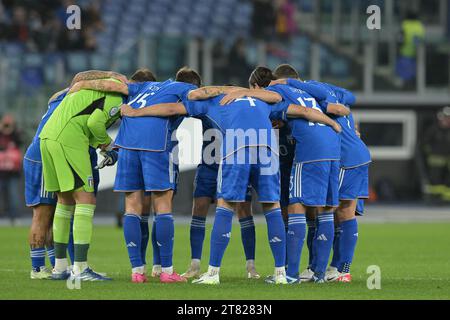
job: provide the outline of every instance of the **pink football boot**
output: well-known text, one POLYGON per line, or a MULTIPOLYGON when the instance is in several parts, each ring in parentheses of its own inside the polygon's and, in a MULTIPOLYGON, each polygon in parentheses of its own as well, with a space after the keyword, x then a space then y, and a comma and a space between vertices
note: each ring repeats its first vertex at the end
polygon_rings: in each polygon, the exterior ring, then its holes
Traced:
POLYGON ((144 283, 148 280, 145 274, 137 273, 133 273, 131 279, 132 282, 135 283, 144 283))
POLYGON ((170 283, 183 282, 187 282, 187 279, 174 272, 171 274, 166 273, 162 272, 160 275, 160 282, 163 283, 170 283))
POLYGON ((350 273, 344 273, 340 275, 337 279, 338 282, 350 283, 352 281, 352 277, 350 273))

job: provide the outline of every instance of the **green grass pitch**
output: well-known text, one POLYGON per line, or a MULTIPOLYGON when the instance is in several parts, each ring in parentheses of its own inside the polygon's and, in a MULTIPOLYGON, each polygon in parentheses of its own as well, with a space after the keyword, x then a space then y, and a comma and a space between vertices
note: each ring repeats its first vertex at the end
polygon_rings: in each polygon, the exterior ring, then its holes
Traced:
MULTIPOLYGON (((160 284, 155 278, 145 284, 130 284, 130 269, 121 229, 96 225, 90 253, 90 263, 98 272, 106 272, 115 279, 111 282, 95 283, 82 283, 81 290, 69 290, 64 281, 29 280, 30 265, 27 238, 28 229, 23 227, 14 228, 0 227, 0 299, 210 299, 343 299, 450 299, 450 223, 434 224, 360 224, 359 241, 352 271, 354 281, 350 284, 338 283, 330 283, 318 285, 310 283, 288 286, 280 286, 266 285, 263 280, 246 280, 244 256, 238 226, 234 225, 231 241, 224 258, 221 273, 221 284, 217 286, 203 286, 191 284, 160 284), (366 283, 369 276, 366 272, 368 265, 378 265, 381 269, 381 290, 368 290, 366 283)), ((257 224, 257 242, 256 265, 263 278, 273 271, 273 261, 266 236, 266 228, 264 224, 257 224)), ((178 272, 184 272, 189 263, 190 255, 188 225, 176 225, 174 265, 178 272)), ((207 236, 202 267, 206 271, 209 246, 209 240, 207 236)), ((305 267, 308 253, 305 247, 303 254, 301 268, 305 267)), ((151 247, 150 245, 147 260, 151 261, 151 247)), ((207 234, 212 229, 210 225, 207 234)))

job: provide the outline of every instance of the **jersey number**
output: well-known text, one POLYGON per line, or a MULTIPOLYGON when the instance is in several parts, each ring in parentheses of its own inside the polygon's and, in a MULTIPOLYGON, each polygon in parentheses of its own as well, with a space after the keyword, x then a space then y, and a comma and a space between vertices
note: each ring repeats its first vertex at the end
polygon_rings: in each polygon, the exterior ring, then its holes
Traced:
MULTIPOLYGON (((315 99, 313 98, 308 98, 302 99, 304 98, 300 97, 297 99, 301 105, 305 107, 308 107, 305 101, 311 102, 309 107, 323 113, 321 109, 318 106, 317 108, 317 103, 315 99)), ((313 122, 309 122, 309 126, 319 125, 320 126, 325 126, 325 124, 317 123, 313 122)))
POLYGON ((246 97, 244 98, 239 98, 234 100, 237 101, 248 101, 250 105, 250 106, 254 107, 256 106, 255 101, 257 100, 251 97, 246 97))
POLYGON ((136 102, 138 104, 139 104, 138 108, 142 108, 146 106, 147 103, 146 98, 151 95, 148 93, 142 93, 144 94, 139 94, 136 98, 129 102, 128 104, 131 105, 136 102))

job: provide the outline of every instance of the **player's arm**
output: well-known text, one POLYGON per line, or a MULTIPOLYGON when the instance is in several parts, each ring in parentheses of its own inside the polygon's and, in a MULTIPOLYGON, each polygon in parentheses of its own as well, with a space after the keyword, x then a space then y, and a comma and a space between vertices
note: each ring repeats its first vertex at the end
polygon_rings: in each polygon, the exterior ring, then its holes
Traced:
POLYGON ((242 89, 241 87, 229 86, 207 86, 193 90, 188 93, 187 98, 190 100, 203 100, 215 97, 223 94, 227 94, 233 91, 240 89, 242 89))
POLYGON ((72 81, 71 86, 80 81, 95 80, 103 79, 112 78, 119 80, 121 82, 126 83, 127 81, 127 77, 119 73, 111 71, 90 70, 88 71, 81 72, 77 74, 76 74, 72 81))
POLYGON ((110 136, 107 134, 107 130, 106 125, 108 121, 109 117, 104 111, 105 110, 96 109, 89 117, 87 122, 87 126, 94 138, 98 143, 99 147, 103 149, 110 145, 112 140, 110 136))
POLYGON ((342 97, 342 101, 339 101, 343 104, 347 106, 353 106, 356 102, 356 98, 354 94, 350 91, 341 87, 331 84, 327 84, 330 86, 336 91, 339 92, 342 97))
POLYGON ((48 101, 48 105, 49 104, 59 96, 64 93, 64 92, 69 90, 69 88, 65 88, 65 89, 59 91, 53 94, 48 101))
POLYGON ((323 113, 314 109, 301 106, 293 104, 290 104, 287 110, 286 115, 292 118, 303 118, 309 121, 314 122, 321 123, 329 126, 333 128, 338 133, 342 131, 341 126, 337 122, 333 120, 323 113))
POLYGON ((338 116, 346 116, 350 114, 350 109, 341 104, 337 103, 328 103, 326 111, 327 113, 332 114, 338 116))
POLYGON ((150 107, 146 107, 137 109, 133 109, 131 106, 124 104, 121 107, 121 115, 128 117, 144 117, 148 116, 159 117, 169 117, 179 115, 186 115, 187 111, 185 107, 182 103, 164 103, 160 104, 157 104, 150 107))
POLYGON ((345 89, 342 89, 343 95, 343 104, 347 105, 348 106, 352 106, 356 103, 356 99, 355 95, 351 92, 345 89))
POLYGON ((270 104, 282 102, 282 96, 276 92, 271 91, 262 89, 240 89, 231 92, 224 96, 220 102, 221 105, 229 104, 235 100, 244 97, 251 97, 256 98, 270 104))
POLYGON ((111 79, 107 80, 106 78, 102 80, 86 80, 75 83, 70 89, 69 94, 85 89, 100 91, 104 92, 119 93, 126 95, 128 95, 128 85, 121 82, 118 82, 111 79))

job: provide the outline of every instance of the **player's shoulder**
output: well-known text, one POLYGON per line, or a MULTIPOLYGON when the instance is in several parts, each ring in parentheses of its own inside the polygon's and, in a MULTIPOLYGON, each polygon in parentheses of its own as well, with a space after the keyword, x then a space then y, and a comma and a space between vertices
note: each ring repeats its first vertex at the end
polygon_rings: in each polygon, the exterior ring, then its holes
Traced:
POLYGON ((144 82, 131 82, 127 84, 129 89, 131 88, 135 92, 137 92, 147 90, 152 87, 157 87, 161 86, 161 82, 151 81, 146 81, 144 82))
POLYGON ((189 90, 189 91, 192 90, 197 89, 197 86, 194 85, 189 83, 176 81, 169 80, 165 82, 165 87, 170 90, 184 90, 182 91, 189 90))
POLYGON ((289 86, 285 84, 275 84, 273 85, 268 86, 264 89, 266 90, 275 92, 280 93, 284 92, 289 86))
POLYGON ((312 86, 319 89, 323 90, 330 91, 331 88, 329 84, 327 83, 314 80, 306 80, 308 81, 304 81, 304 83, 310 86, 312 86))
POLYGON ((66 97, 69 90, 69 88, 66 88, 62 90, 61 91, 56 93, 55 95, 51 97, 48 104, 49 106, 53 104, 58 104, 66 97))
POLYGON ((304 90, 307 90, 303 88, 300 88, 288 85, 279 84, 276 86, 280 86, 279 89, 281 93, 284 93, 291 97, 295 97, 293 98, 297 99, 297 97, 307 98, 311 98, 312 96, 311 94, 304 90))
POLYGON ((329 83, 325 82, 321 82, 315 81, 314 80, 310 82, 312 82, 320 86, 321 86, 329 91, 334 92, 341 92, 345 91, 345 89, 336 85, 329 83))

